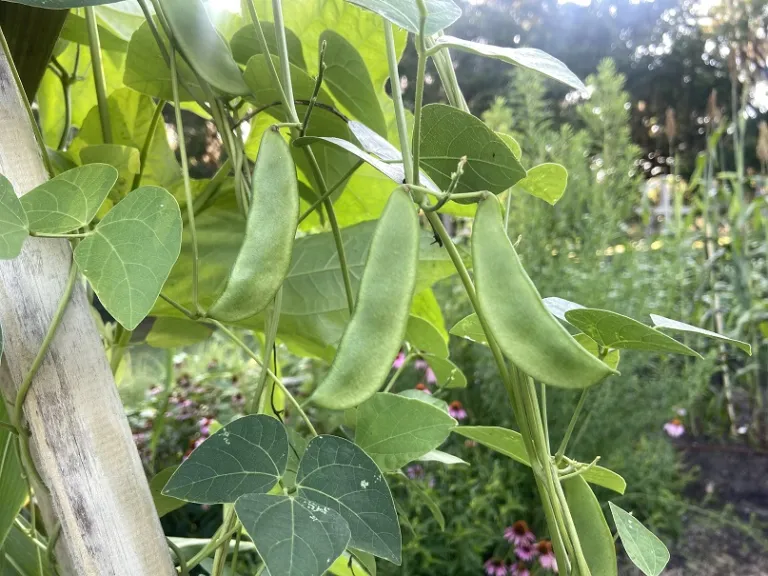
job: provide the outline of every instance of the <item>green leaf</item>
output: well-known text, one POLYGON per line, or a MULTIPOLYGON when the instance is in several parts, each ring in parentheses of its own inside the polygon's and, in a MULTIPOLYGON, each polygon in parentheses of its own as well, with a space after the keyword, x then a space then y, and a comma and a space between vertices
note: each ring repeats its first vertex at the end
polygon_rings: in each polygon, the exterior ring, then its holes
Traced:
POLYGON ((189 64, 199 76, 214 88, 228 95, 244 95, 248 93, 248 88, 243 81, 242 73, 232 56, 226 43, 219 35, 209 17, 202 0, 159 0, 160 6, 175 39, 189 64))
POLYGON ((698 334, 710 338, 732 344, 752 356, 752 349, 750 344, 738 340, 732 339, 718 333, 687 324, 682 322, 666 318, 655 314, 650 315, 655 328, 660 328, 698 334))
POLYGON ((37 544, 30 538, 31 527, 25 518, 19 518, 20 525, 14 524, 8 534, 3 547, 0 551, 0 566, 3 566, 2 555, 4 554, 6 562, 2 576, 51 576, 55 573, 51 568, 47 555, 42 553, 37 544), (39 568, 38 560, 42 559, 42 572, 39 568))
POLYGON ((278 495, 248 494, 239 498, 235 504, 237 515, 254 544, 270 574, 285 576, 321 576, 344 551, 350 540, 350 530, 343 517, 331 508, 300 498, 278 495))
MULTIPOLYGON (((88 30, 86 20, 84 16, 71 11, 67 17, 59 35, 59 39, 77 43, 81 45, 87 46, 89 42, 88 30)), ((128 43, 126 39, 120 37, 115 34, 107 27, 102 24, 97 14, 98 29, 100 45, 102 50, 111 51, 126 51, 128 43)))
POLYGON ((357 119, 384 137, 387 135, 387 124, 368 70, 362 58, 353 45, 342 36, 333 30, 325 30, 320 37, 320 42, 326 42, 324 61, 326 68, 324 74, 324 81, 331 93, 341 105, 342 110, 352 117, 357 119))
POLYGON ((397 395, 418 400, 420 401, 436 407, 448 415, 448 405, 446 401, 432 395, 432 394, 419 389, 414 388, 400 391, 397 395))
POLYGON ((118 171, 111 166, 104 164, 90 164, 67 171, 35 188, 21 198, 21 203, 29 219, 29 228, 31 232, 53 234, 70 232, 86 226, 91 222, 118 178, 118 171))
POLYGON ((208 339, 212 333, 212 329, 203 324, 184 318, 161 317, 156 318, 149 332, 146 337, 146 343, 154 348, 168 349, 184 347, 198 343, 208 339))
MULTIPOLYGON (((245 66, 251 57, 262 54, 261 46, 256 35, 255 28, 251 23, 237 30, 230 41, 230 45, 235 61, 245 66)), ((304 58, 301 40, 291 29, 285 28, 289 62, 303 70, 307 68, 304 58)), ((262 21, 261 26, 268 44, 270 54, 279 55, 276 43, 274 22, 262 21)))
POLYGON ((455 49, 499 60, 538 72, 580 91, 586 91, 586 86, 564 63, 543 51, 532 48, 515 48, 501 47, 469 41, 446 35, 437 39, 435 44, 451 49, 455 49))
POLYGON ((384 471, 396 470, 439 446, 456 426, 456 421, 445 412, 424 402, 398 395, 386 393, 378 393, 357 408, 357 424, 355 441, 378 465, 384 471))
POLYGON ((82 163, 87 165, 96 163, 109 165, 117 169, 119 174, 113 191, 121 197, 127 195, 131 190, 134 176, 140 171, 140 153, 137 148, 118 144, 102 144, 87 146, 80 150, 80 158, 82 163))
POLYGON ((286 428, 288 435, 289 448, 288 457, 285 473, 283 474, 282 483, 286 489, 291 490, 296 484, 296 478, 301 460, 307 448, 309 441, 303 437, 293 428, 286 428))
POLYGON ((179 499, 164 495, 162 491, 179 466, 170 466, 162 470, 152 477, 149 483, 153 501, 159 517, 161 518, 165 515, 186 505, 185 501, 179 499))
POLYGON ((41 8, 50 9, 58 9, 77 8, 87 6, 95 6, 105 4, 115 3, 120 0, 7 0, 10 2, 41 8))
MULTIPOLYGON (((243 79, 251 91, 247 98, 255 105, 260 107, 281 102, 281 96, 279 91, 272 82, 266 60, 263 55, 256 55, 248 60, 243 79)), ((312 96, 316 82, 308 73, 294 64, 289 64, 291 82, 295 100, 309 100, 312 96)), ((322 86, 317 96, 317 102, 331 106, 335 104, 332 98, 322 86)), ((273 64, 279 69, 280 62, 279 57, 272 55, 273 64)), ((282 121, 282 106, 274 106, 276 115, 280 115, 282 121)), ((315 118, 313 109, 312 122, 315 118)))
POLYGON ((437 462, 448 466, 455 465, 464 465, 469 466, 469 463, 458 457, 448 453, 438 450, 432 450, 418 459, 419 461, 428 462, 437 462))
MULTIPOLYGON (((346 0, 351 3, 378 14, 395 25, 416 34, 420 33, 420 13, 417 3, 412 0, 346 0)), ((427 15, 425 30, 425 35, 433 35, 454 23, 462 14, 461 9, 451 0, 425 0, 427 15)))
POLYGON ((565 192, 568 179, 568 174, 566 169, 562 165, 553 163, 544 163, 529 169, 525 177, 516 184, 516 187, 533 196, 542 199, 551 205, 555 205, 565 192))
POLYGON ((663 542, 630 514, 609 501, 609 506, 615 522, 618 533, 627 554, 634 564, 647 576, 659 576, 669 562, 670 554, 663 542))
POLYGON ((440 189, 446 190, 451 182, 451 174, 455 172, 461 157, 467 157, 467 163, 462 177, 456 189, 456 193, 462 193, 486 190, 498 195, 525 177, 526 173, 506 143, 491 130, 479 119, 465 112, 444 104, 431 104, 424 107, 422 113, 421 148, 421 164, 440 189))
POLYGON ((581 330, 600 345, 608 348, 633 349, 660 352, 666 352, 701 357, 698 353, 683 344, 664 334, 631 318, 611 311, 597 309, 582 308, 566 311, 565 316, 568 322, 581 330))
MULTIPOLYGON (((583 333, 574 335, 574 339, 588 351, 599 358, 600 356, 600 352, 598 344, 590 337, 583 333)), ((617 349, 610 349, 607 353, 601 360, 614 370, 616 370, 619 364, 620 358, 620 351, 617 349)))
POLYGON ((179 254, 181 245, 182 222, 178 205, 173 197, 164 189, 155 187, 141 187, 131 193, 106 215, 95 228, 92 234, 79 243, 74 252, 74 260, 107 310, 127 329, 132 330, 145 318, 152 308, 179 254))
MULTIPOLYGON (((500 427, 486 426, 460 426, 453 430, 458 434, 471 439, 526 466, 531 466, 522 436, 519 432, 500 427)), ((606 468, 594 466, 581 474, 585 479, 591 483, 605 487, 621 494, 626 491, 626 482, 620 475, 606 468)))
MULTIPOLYGON (((8 430, 0 428, 0 493, 2 497, 0 501, 0 554, 2 554, 3 544, 14 523, 15 519, 27 497, 27 483, 22 474, 22 468, 17 449, 18 444, 17 437, 8 430)), ((0 395, 0 421, 10 422, 9 413, 2 398, 0 395)), ((2 330, 0 330, 0 357, 2 354, 2 330)))
POLYGON ((449 354, 447 343, 437 327, 427 320, 411 314, 409 318, 406 333, 405 340, 418 350, 424 352, 428 353, 440 358, 447 358, 449 354))
POLYGON ((509 147, 516 159, 520 160, 522 152, 522 150, 519 144, 511 135, 504 133, 500 132, 496 132, 496 135, 509 147))
POLYGON ((191 502, 214 504, 235 502, 242 494, 265 493, 271 490, 285 471, 288 455, 288 441, 284 426, 277 420, 267 415, 251 415, 235 420, 212 435, 196 448, 178 468, 166 485, 162 494, 191 502))
POLYGON ((330 508, 339 513, 349 525, 351 535, 350 546, 386 559, 398 565, 401 561, 402 541, 398 519, 393 499, 385 478, 370 456, 353 443, 340 437, 322 435, 312 439, 300 463, 297 478, 298 496, 330 508))
POLYGON ((422 358, 427 362, 434 373, 439 387, 447 389, 462 388, 466 388, 467 384, 467 379, 461 370, 452 362, 449 359, 428 354, 423 354, 422 358))
POLYGON ((356 551, 355 555, 345 552, 338 558, 328 570, 328 573, 338 576, 376 576, 376 566, 374 556, 363 552, 356 551))
POLYGON ((472 313, 461 320, 450 329, 450 334, 475 342, 485 345, 488 344, 486 336, 483 330, 478 317, 476 314, 472 313))
POLYGON ((411 480, 406 485, 408 489, 416 493, 423 501, 437 522, 441 531, 445 531, 445 518, 439 506, 427 491, 421 482, 411 480))
POLYGON ((562 481, 563 489, 588 567, 592 574, 603 576, 617 576, 617 564, 615 546, 612 534, 603 514, 600 504, 583 476, 577 476, 562 481))
POLYGON ((0 175, 0 259, 11 259, 18 256, 29 233, 29 225, 27 216, 9 180, 4 176, 0 175))

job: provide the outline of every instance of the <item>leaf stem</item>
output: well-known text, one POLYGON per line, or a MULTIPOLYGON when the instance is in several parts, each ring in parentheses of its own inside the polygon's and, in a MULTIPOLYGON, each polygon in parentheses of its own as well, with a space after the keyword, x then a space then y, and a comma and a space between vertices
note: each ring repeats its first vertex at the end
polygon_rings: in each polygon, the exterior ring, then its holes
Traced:
POLYGON ((27 472, 31 475, 42 490, 46 487, 34 464, 29 445, 29 432, 23 425, 23 409, 25 401, 34 379, 46 355, 65 313, 75 286, 78 273, 77 265, 72 261, 64 290, 50 324, 38 351, 24 379, 18 389, 15 400, 14 413, 14 423, 19 433, 18 435, 20 452, 23 458, 27 472))
POLYGON ((170 538, 166 537, 166 541, 168 546, 173 552, 177 559, 179 564, 179 572, 180 576, 189 576, 189 569, 183 554, 179 548, 170 538))
POLYGON ((259 402, 269 376, 268 370, 272 351, 275 345, 282 303, 282 285, 278 290, 271 304, 271 308, 265 315, 265 328, 264 332, 265 338, 262 356, 262 367, 256 389, 251 401, 248 413, 252 414, 258 411, 259 402))
POLYGON ((171 70, 171 77, 177 133, 177 138, 182 169, 187 212, 187 221, 189 225, 193 251, 192 274, 192 292, 193 306, 199 315, 203 312, 199 302, 198 286, 199 280, 199 253, 195 220, 194 209, 186 150, 185 137, 180 105, 178 74, 175 55, 175 48, 171 46, 170 64, 171 70))
POLYGON ((394 41, 394 35, 392 26, 389 21, 382 19, 384 27, 390 82, 395 115, 405 173, 407 183, 415 184, 414 177, 414 170, 410 148, 407 125, 403 101, 398 68, 397 53, 394 41))
POLYGON ((419 33, 415 42, 418 54, 418 58, 416 82, 416 91, 414 109, 414 119, 412 143, 413 164, 412 171, 413 184, 418 185, 420 173, 420 155, 421 123, 427 54, 426 56, 425 33, 427 11, 424 0, 417 0, 417 3, 420 15, 420 26, 419 33))
POLYGON ((88 31, 89 45, 96 92, 98 109, 101 126, 102 136, 103 141, 106 145, 112 143, 112 132, 110 114, 107 96, 107 89, 102 58, 101 48, 97 23, 94 8, 93 6, 85 6, 85 17, 88 31))
MULTIPOLYGON (((272 0, 273 15, 276 40, 281 69, 282 86, 284 87, 285 94, 288 99, 286 104, 292 121, 298 122, 298 115, 293 100, 292 80, 290 70, 290 61, 288 57, 287 41, 283 16, 281 0, 272 0)), ((269 51, 265 52, 269 57, 269 51)))
POLYGON ((311 115, 317 100, 318 95, 322 85, 325 69, 324 56, 327 44, 325 40, 321 44, 319 54, 318 74, 312 94, 299 132, 299 135, 303 137, 306 133, 311 115))
POLYGON ((11 434, 18 435, 19 433, 18 429, 13 424, 2 421, 0 421, 0 430, 4 430, 11 433, 11 434))
POLYGON ((389 392, 393 387, 399 377, 405 369, 410 362, 417 356, 413 354, 408 354, 405 358, 402 365, 397 369, 385 387, 381 392, 389 392))
POLYGON ((558 466, 563 458, 564 454, 579 418, 589 391, 589 387, 582 390, 582 391, 573 414, 571 418, 564 436, 558 449, 555 455, 555 462, 558 466))
POLYGON ((50 233, 34 232, 30 231, 29 234, 30 236, 44 238, 64 238, 68 239, 77 238, 85 238, 93 234, 93 231, 80 232, 66 233, 60 234, 54 233, 50 233))
POLYGON ((233 575, 237 574, 237 563, 239 552, 240 545, 243 531, 242 524, 238 523, 238 530, 237 530, 235 543, 234 545, 230 571, 233 575))
MULTIPOLYGON (((226 541, 217 548, 214 556, 213 565, 211 576, 222 576, 226 563, 226 559, 229 546, 229 541, 226 541)), ((229 505, 224 522, 225 530, 236 529, 237 527, 238 520, 235 514, 234 505, 229 505)))
POLYGON ((167 101, 160 99, 156 104, 142 148, 140 152, 140 166, 139 171, 134 177, 131 189, 134 190, 140 186, 146 169, 146 163, 156 130, 164 108, 167 101))
POLYGON ((200 551, 187 561, 187 566, 188 570, 191 570, 200 564, 201 561, 210 556, 211 553, 223 544, 227 544, 236 530, 238 528, 234 528, 228 531, 223 531, 223 524, 220 528, 222 531, 219 537, 214 536, 209 541, 200 551))
POLYGON ((113 376, 115 376, 122 360, 126 348, 132 335, 132 331, 126 329, 118 323, 116 327, 115 338, 110 351, 110 366, 113 376))
POLYGON ((352 175, 364 162, 360 160, 355 163, 339 180, 336 184, 335 184, 327 191, 301 215, 298 221, 299 225, 302 222, 323 203, 326 199, 330 198, 346 180, 352 176, 352 175))

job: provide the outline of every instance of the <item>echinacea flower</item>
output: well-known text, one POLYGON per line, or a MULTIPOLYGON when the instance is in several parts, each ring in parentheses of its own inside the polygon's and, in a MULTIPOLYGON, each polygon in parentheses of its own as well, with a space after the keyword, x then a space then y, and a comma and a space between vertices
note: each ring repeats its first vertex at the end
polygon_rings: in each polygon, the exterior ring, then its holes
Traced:
POLYGON ((685 430, 684 426, 681 421, 677 417, 669 422, 666 423, 663 428, 667 435, 673 438, 678 438, 684 434, 685 430))
POLYGON ((527 562, 533 559, 537 554, 537 549, 532 542, 527 541, 523 541, 515 545, 515 555, 521 560, 527 562))
POLYGON ((508 576, 509 573, 507 567, 500 558, 492 558, 484 563, 485 572, 487 576, 508 576))
POLYGON ((416 464, 406 468, 406 474, 409 478, 413 480, 418 479, 422 479, 424 476, 424 468, 420 465, 416 464))
POLYGON ((422 383, 418 383, 415 388, 416 389, 421 391, 427 394, 431 395, 432 393, 428 387, 424 384, 422 383))
POLYGON ((530 576, 530 571, 526 565, 522 562, 520 562, 512 566, 511 565, 509 572, 510 576, 530 576))
POLYGON ((425 375, 426 381, 430 384, 435 384, 437 383, 437 379, 435 374, 431 367, 427 367, 426 370, 425 375))
POLYGON ((551 542, 547 540, 539 541, 536 546, 539 556, 538 558, 540 565, 544 568, 552 571, 558 574, 558 568, 556 558, 554 554, 551 542))
POLYGON ((467 418, 467 414, 460 401, 453 401, 449 406, 448 412, 450 416, 454 418, 459 421, 461 421, 467 418))
POLYGON ((523 543, 533 544, 536 539, 534 534, 530 530, 526 522, 521 519, 505 529, 504 538, 509 542, 517 546, 523 543))
POLYGON ((392 367, 392 368, 396 370, 401 368, 405 363, 406 358, 404 353, 400 352, 397 356, 393 362, 392 367))
POLYGON ((418 370, 425 370, 429 367, 426 361, 422 359, 417 359, 414 363, 414 367, 418 370))

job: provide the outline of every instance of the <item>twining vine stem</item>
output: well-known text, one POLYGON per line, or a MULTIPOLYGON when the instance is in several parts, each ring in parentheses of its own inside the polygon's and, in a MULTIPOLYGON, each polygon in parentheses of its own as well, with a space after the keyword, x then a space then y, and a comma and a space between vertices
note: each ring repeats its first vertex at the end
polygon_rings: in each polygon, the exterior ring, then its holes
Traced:
POLYGON ((100 121, 103 141, 106 145, 112 143, 112 134, 110 113, 108 103, 106 82, 103 65, 101 47, 95 13, 93 6, 85 6, 85 17, 88 31, 89 45, 97 99, 97 105, 100 121))

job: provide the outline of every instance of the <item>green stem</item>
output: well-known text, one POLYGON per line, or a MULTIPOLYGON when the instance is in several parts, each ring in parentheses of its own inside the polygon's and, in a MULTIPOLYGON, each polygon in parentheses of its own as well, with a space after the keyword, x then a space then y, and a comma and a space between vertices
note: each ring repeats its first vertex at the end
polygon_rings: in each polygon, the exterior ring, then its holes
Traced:
POLYGON ((46 556, 48 565, 55 571, 55 550, 56 546, 61 534, 61 526, 60 522, 56 522, 56 524, 48 540, 46 547, 46 556))
POLYGON ((321 205, 325 202, 326 199, 330 198, 338 189, 364 162, 362 161, 357 161, 339 180, 336 184, 335 184, 303 213, 300 217, 298 221, 299 224, 305 220, 309 216, 321 205))
POLYGON ((290 61, 288 57, 287 41, 283 16, 281 0, 272 0, 273 16, 278 55, 280 61, 282 85, 288 99, 286 105, 289 110, 289 115, 293 122, 299 122, 297 113, 293 99, 292 81, 290 71, 290 61))
POLYGON ((469 108, 460 89, 450 54, 450 51, 444 47, 438 47, 432 38, 427 38, 426 41, 428 48, 427 55, 432 57, 450 104, 452 106, 466 112, 469 112, 469 108))
POLYGON ((188 570, 191 570, 200 564, 201 561, 210 556, 211 552, 217 549, 223 544, 227 544, 237 529, 236 527, 229 531, 223 531, 223 524, 217 532, 218 536, 214 535, 204 547, 200 551, 187 561, 187 566, 188 570))
POLYGON ((397 53, 395 45, 393 29, 391 24, 388 20, 383 20, 391 89, 397 127, 406 178, 407 183, 415 183, 414 178, 414 170, 412 159, 404 106, 402 96, 398 66, 397 53))
POLYGON ((416 40, 416 45, 418 54, 418 58, 416 82, 416 91, 414 109, 414 119, 412 143, 413 164, 412 183, 418 186, 420 173, 420 142, 422 110, 427 56, 426 57, 425 31, 427 12, 424 0, 417 0, 417 4, 420 12, 420 30, 416 40))
POLYGON ((415 358, 415 354, 408 354, 405 358, 402 365, 398 368, 389 381, 385 387, 382 392, 389 392, 392 388, 396 382, 399 377, 411 361, 415 358))
POLYGON ((115 376, 122 360, 126 349, 132 335, 132 331, 126 329, 121 325, 117 323, 115 338, 111 348, 110 359, 110 366, 113 376, 115 376))
POLYGON ((112 132, 110 115, 108 103, 106 81, 104 72, 98 28, 95 13, 93 6, 85 6, 85 17, 88 31, 89 45, 97 99, 97 103, 101 127, 103 143, 107 144, 112 143, 112 132))
POLYGON ((255 392, 252 398, 248 412, 250 414, 257 413, 259 402, 269 376, 268 370, 272 355, 272 351, 275 345, 282 303, 282 285, 278 290, 273 300, 270 311, 265 314, 265 338, 262 359, 262 368, 255 392))
POLYGON ((13 424, 1 421, 0 422, 0 430, 4 430, 11 433, 15 435, 18 435, 19 433, 17 429, 13 424))
MULTIPOLYGON (((214 556, 213 567, 211 572, 211 576, 222 576, 226 563, 226 559, 229 546, 229 541, 226 541, 217 548, 214 556)), ((224 521, 225 530, 229 531, 230 529, 237 528, 238 519, 235 514, 234 506, 230 505, 224 521)))
POLYGON ((183 554, 179 548, 173 541, 166 537, 166 541, 168 546, 173 552, 177 559, 179 564, 179 572, 180 576, 189 576, 189 569, 183 554))
POLYGON ((157 413, 155 420, 149 449, 150 453, 149 462, 150 468, 154 473, 154 468, 157 450, 157 445, 164 429, 166 415, 174 388, 174 374, 173 351, 170 349, 166 351, 166 376, 163 399, 157 413))
POLYGON ((62 151, 66 150, 68 143, 72 120, 71 83, 72 85, 72 80, 68 74, 60 76, 64 101, 64 124, 59 142, 57 148, 58 150, 62 151))
POLYGON ((91 231, 82 232, 74 233, 61 233, 63 234, 52 233, 34 232, 30 231, 29 234, 30 236, 44 238, 64 238, 68 239, 79 238, 86 238, 94 233, 91 231))
POLYGON ((571 418, 564 436, 558 449, 555 455, 555 461, 558 465, 561 462, 580 415, 590 388, 585 388, 581 393, 577 405, 571 418))
POLYGON ((200 308, 198 289, 199 277, 199 253, 195 221, 194 208, 189 171, 179 94, 178 73, 176 65, 175 51, 172 45, 171 50, 171 76, 177 132, 177 138, 179 149, 182 169, 187 213, 187 221, 189 225, 193 251, 192 272, 192 296, 194 308, 199 315, 204 311, 200 308))
POLYGON ((324 73, 326 67, 324 63, 324 56, 327 44, 324 40, 320 47, 319 55, 318 74, 310 101, 306 111, 304 117, 300 130, 300 136, 305 136, 308 127, 312 112, 316 103, 318 95, 322 85, 324 73))
POLYGON ((241 523, 239 524, 234 545, 230 571, 233 575, 237 574, 237 562, 239 553, 239 549, 241 541, 243 531, 241 523))
POLYGON ((19 442, 20 452, 25 462, 25 468, 41 488, 46 487, 34 465, 29 445, 29 432, 23 425, 23 409, 26 398, 35 377, 46 356, 48 350, 65 313, 76 283, 78 270, 76 264, 72 261, 64 290, 50 324, 38 351, 29 369, 16 394, 14 413, 14 424, 19 432, 19 442))
POLYGON ((309 418, 293 395, 284 384, 258 357, 249 347, 228 328, 219 321, 211 319, 210 321, 230 339, 234 343, 239 347, 258 365, 265 369, 272 380, 282 391, 297 411, 309 429, 312 436, 318 436, 317 432, 309 418))
POLYGON ((153 140, 159 121, 162 116, 162 111, 167 101, 160 99, 157 103, 150 121, 149 128, 140 153, 140 166, 139 171, 134 177, 131 189, 134 190, 140 186, 145 172, 146 163, 153 140))

